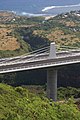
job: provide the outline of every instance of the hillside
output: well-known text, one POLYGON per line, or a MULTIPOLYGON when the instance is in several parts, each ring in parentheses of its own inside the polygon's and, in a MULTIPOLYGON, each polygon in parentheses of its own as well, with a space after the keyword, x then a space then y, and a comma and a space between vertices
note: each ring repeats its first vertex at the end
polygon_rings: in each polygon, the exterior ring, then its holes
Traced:
POLYGON ((11 29, 5 28, 1 28, 0 31, 0 40, 1 38, 0 45, 0 50, 15 50, 20 48, 20 46, 19 42, 18 42, 16 37, 10 35, 10 33, 13 31, 11 29))
POLYGON ((27 53, 27 52, 32 50, 37 49, 44 45, 50 45, 48 44, 52 41, 55 41, 56 44, 60 46, 64 45, 67 46, 80 47, 80 11, 72 11, 68 13, 64 14, 61 14, 54 17, 49 17, 49 19, 46 19, 46 17, 30 17, 30 18, 26 16, 20 16, 10 12, 2 11, 0 13, 0 54, 1 52, 0 56, 2 57, 13 56, 22 54, 27 53))
POLYGON ((76 105, 74 104, 73 100, 70 99, 69 101, 59 102, 52 102, 52 100, 48 100, 47 98, 43 96, 44 97, 39 97, 39 96, 29 92, 27 89, 20 87, 12 87, 4 84, 0 84, 0 120, 44 120, 48 119, 49 120, 80 120, 80 112, 76 105))
MULTIPOLYGON (((55 41, 57 45, 61 45, 59 46, 63 45, 67 46, 80 47, 80 11, 75 11, 73 12, 68 13, 64 14, 61 14, 52 18, 52 16, 50 19, 42 21, 43 22, 39 24, 30 28, 31 29, 26 29, 26 31, 24 31, 20 29, 16 30, 22 35, 22 31, 23 32, 24 38, 24 40, 33 45, 32 46, 33 48, 34 46, 33 46, 35 40, 35 44, 39 44, 37 43, 39 42, 40 44, 40 40, 42 43, 42 40, 53 41, 55 41), (26 36, 28 37, 25 37, 26 36)), ((35 46, 36 47, 38 45, 35 46)), ((44 45, 44 42, 43 43, 44 45)))
POLYGON ((30 49, 29 45, 23 40, 22 39, 20 35, 15 32, 15 28, 17 27, 16 23, 14 24, 12 23, 16 20, 21 18, 20 17, 15 15, 16 14, 10 13, 12 12, 1 11, 0 14, 0 57, 5 57, 14 56, 18 55, 23 54, 26 52, 27 53, 30 49))

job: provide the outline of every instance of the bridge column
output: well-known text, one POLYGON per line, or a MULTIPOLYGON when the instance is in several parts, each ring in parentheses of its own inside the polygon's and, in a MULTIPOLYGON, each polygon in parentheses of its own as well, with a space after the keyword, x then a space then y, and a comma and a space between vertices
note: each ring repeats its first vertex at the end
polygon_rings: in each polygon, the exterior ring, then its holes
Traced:
MULTIPOLYGON (((52 69, 47 69, 47 97, 53 99, 53 101, 56 101, 57 99, 57 69, 56 71, 53 67, 52 69)), ((56 58, 56 49, 55 42, 52 42, 50 45, 49 59, 52 59, 56 58)))
POLYGON ((57 99, 57 70, 52 69, 48 69, 47 72, 47 97, 53 100, 54 101, 58 100, 57 99))

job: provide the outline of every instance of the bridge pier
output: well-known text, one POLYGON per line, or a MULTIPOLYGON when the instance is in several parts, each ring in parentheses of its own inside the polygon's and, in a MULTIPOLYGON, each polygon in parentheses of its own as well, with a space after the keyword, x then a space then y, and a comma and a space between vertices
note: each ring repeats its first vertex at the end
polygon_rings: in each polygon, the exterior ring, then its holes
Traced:
POLYGON ((53 100, 54 101, 58 100, 57 99, 57 70, 52 69, 48 69, 47 72, 47 97, 53 100))
MULTIPOLYGON (((51 69, 47 69, 47 97, 50 98, 54 101, 58 100, 57 99, 57 70, 53 68, 51 69)), ((52 42, 50 45, 50 49, 49 58, 52 59, 56 58, 56 49, 55 42, 52 42)))

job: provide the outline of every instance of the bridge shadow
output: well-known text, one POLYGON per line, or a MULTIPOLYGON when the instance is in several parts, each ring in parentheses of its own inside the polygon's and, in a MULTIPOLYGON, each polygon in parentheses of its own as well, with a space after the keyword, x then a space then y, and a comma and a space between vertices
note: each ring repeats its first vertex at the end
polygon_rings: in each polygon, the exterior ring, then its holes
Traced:
POLYGON ((73 87, 77 87, 80 88, 80 64, 75 64, 71 65, 63 66, 62 67, 58 69, 58 88, 60 86, 65 87, 69 86, 73 87))

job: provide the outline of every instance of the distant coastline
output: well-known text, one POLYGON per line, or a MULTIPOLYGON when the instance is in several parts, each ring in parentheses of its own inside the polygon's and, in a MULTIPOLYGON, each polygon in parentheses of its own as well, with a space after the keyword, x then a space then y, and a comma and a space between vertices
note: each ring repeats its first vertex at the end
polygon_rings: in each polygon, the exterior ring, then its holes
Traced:
POLYGON ((67 0, 68 1, 62 0, 63 1, 58 0, 60 1, 50 0, 37 0, 39 1, 35 0, 34 1, 32 0, 1 0, 0 5, 0 10, 2 11, 6 11, 15 13, 17 15, 27 16, 32 17, 33 15, 33 17, 37 16, 35 17, 40 16, 54 16, 59 14, 68 12, 78 10, 80 10, 80 0, 72 0, 74 1, 70 0, 69 1, 67 0))
POLYGON ((43 16, 47 18, 49 17, 53 17, 59 14, 60 14, 72 11, 76 11, 80 10, 80 4, 75 4, 77 5, 72 5, 58 6, 51 6, 45 7, 39 12, 36 13, 32 12, 34 13, 29 13, 25 11, 18 11, 10 10, 12 11, 8 10, 0 10, 2 12, 8 12, 13 13, 17 15, 21 16, 34 17, 43 16))
POLYGON ((80 7, 80 3, 75 5, 71 5, 59 6, 51 6, 45 7, 43 10, 42 8, 42 12, 44 12, 52 9, 63 8, 71 8, 76 7, 80 7))
POLYGON ((44 14, 39 13, 41 14, 36 14, 24 12, 19 12, 6 10, 0 10, 0 12, 5 12, 12 13, 16 15, 23 16, 33 17, 44 16, 46 17, 51 16, 56 16, 54 15, 50 14, 46 14, 42 13, 44 14))

